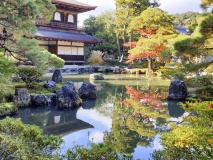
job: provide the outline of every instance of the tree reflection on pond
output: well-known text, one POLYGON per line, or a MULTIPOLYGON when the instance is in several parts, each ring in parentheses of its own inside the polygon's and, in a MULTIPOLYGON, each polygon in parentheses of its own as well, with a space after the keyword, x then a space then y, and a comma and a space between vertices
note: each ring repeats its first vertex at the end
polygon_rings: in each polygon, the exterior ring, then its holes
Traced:
MULTIPOLYGON (((177 102, 168 102, 164 99, 167 97, 168 85, 167 87, 155 85, 141 85, 138 78, 135 81, 131 80, 131 84, 128 80, 119 81, 115 80, 112 84, 107 81, 95 81, 92 83, 98 86, 97 95, 97 99, 89 100, 84 100, 81 108, 75 108, 64 110, 58 110, 55 106, 32 108, 23 108, 19 110, 17 117, 22 117, 23 123, 35 124, 42 128, 46 134, 62 135, 62 136, 65 141, 65 149, 73 147, 74 146, 70 143, 74 141, 79 145, 87 147, 91 140, 94 142, 101 142, 103 141, 112 144, 117 152, 133 155, 139 148, 146 152, 146 158, 153 151, 157 142, 159 144, 159 133, 167 131, 169 129, 168 125, 171 121, 170 116, 176 118, 183 115, 184 111, 183 109, 178 108, 177 102)), ((138 154, 136 158, 140 157, 142 156, 138 154)))
POLYGON ((105 132, 105 142, 110 141, 114 145, 117 152, 122 153, 129 153, 129 154, 133 153, 137 145, 147 147, 153 145, 154 138, 158 132, 160 132, 159 126, 160 128, 164 124, 169 117, 168 110, 163 104, 165 104, 160 99, 166 98, 167 94, 162 92, 150 90, 143 91, 141 90, 137 90, 132 87, 126 87, 126 92, 116 96, 114 104, 115 104, 112 113, 112 127, 111 132, 105 132))

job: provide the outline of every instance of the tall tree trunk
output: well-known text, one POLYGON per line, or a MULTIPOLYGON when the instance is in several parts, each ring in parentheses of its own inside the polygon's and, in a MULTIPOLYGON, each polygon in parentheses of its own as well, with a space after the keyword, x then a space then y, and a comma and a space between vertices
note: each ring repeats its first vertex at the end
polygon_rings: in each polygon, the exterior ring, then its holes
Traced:
MULTIPOLYGON (((127 43, 126 42, 126 22, 123 27, 123 44, 127 43)), ((122 62, 125 51, 125 47, 123 46, 122 56, 121 57, 119 62, 122 62)))
POLYGON ((147 57, 148 63, 148 74, 150 74, 151 68, 151 58, 149 57, 147 57))
POLYGON ((120 61, 121 56, 121 52, 119 39, 119 35, 118 30, 116 34, 117 43, 117 47, 119 59, 120 61))

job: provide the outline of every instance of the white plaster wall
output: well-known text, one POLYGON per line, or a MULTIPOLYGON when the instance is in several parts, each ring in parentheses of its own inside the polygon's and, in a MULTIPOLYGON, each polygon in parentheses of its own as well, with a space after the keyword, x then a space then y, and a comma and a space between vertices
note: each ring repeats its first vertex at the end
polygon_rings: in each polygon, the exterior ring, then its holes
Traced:
POLYGON ((38 40, 39 45, 40 44, 43 44, 48 45, 48 41, 38 40))
POLYGON ((72 54, 71 51, 71 47, 59 46, 58 47, 58 55, 71 55, 72 54))
POLYGON ((78 48, 76 47, 72 47, 72 55, 78 55, 78 48))
POLYGON ((72 46, 84 46, 84 43, 72 42, 72 46))
POLYGON ((71 42, 59 41, 58 40, 58 45, 66 45, 71 46, 71 42))
POLYGON ((84 55, 84 48, 78 47, 78 55, 84 55))
POLYGON ((49 41, 48 45, 49 44, 56 44, 56 41, 49 41))

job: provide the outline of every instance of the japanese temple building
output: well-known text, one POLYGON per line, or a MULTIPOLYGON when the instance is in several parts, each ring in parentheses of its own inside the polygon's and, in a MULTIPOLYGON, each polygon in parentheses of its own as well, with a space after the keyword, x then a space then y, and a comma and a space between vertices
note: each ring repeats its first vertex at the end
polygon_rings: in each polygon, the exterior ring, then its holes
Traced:
POLYGON ((96 6, 92 6, 79 2, 75 0, 52 0, 52 4, 56 5, 56 10, 50 23, 44 23, 39 21, 35 22, 38 29, 35 37, 38 41, 40 46, 46 49, 53 54, 55 54, 65 60, 65 64, 70 65, 74 64, 77 65, 83 65, 85 61, 84 56, 84 48, 85 44, 93 44, 100 43, 104 40, 89 35, 83 30, 78 28, 77 21, 78 23, 78 14, 92 10, 96 9, 96 6))

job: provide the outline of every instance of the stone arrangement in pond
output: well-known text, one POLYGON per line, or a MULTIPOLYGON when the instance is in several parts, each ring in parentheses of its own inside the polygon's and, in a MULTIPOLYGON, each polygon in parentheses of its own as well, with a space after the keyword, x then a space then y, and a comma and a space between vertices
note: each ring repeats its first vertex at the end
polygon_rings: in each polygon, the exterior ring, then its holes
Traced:
POLYGON ((54 91, 54 93, 48 94, 29 94, 27 88, 16 88, 15 90, 15 94, 13 100, 14 104, 13 102, 14 109, 9 113, 6 112, 1 114, 0 116, 6 116, 11 114, 15 114, 16 111, 17 113, 17 108, 19 107, 28 106, 32 106, 45 107, 53 104, 57 106, 57 107, 61 109, 66 108, 80 107, 82 104, 82 99, 94 99, 97 97, 96 92, 96 86, 91 83, 87 82, 84 82, 81 87, 77 90, 73 82, 71 81, 68 82, 61 87, 61 88, 57 89, 57 83, 61 83, 63 80, 63 78, 60 70, 56 69, 54 73, 53 72, 52 80, 47 80, 43 87, 47 89, 48 90, 54 91))

